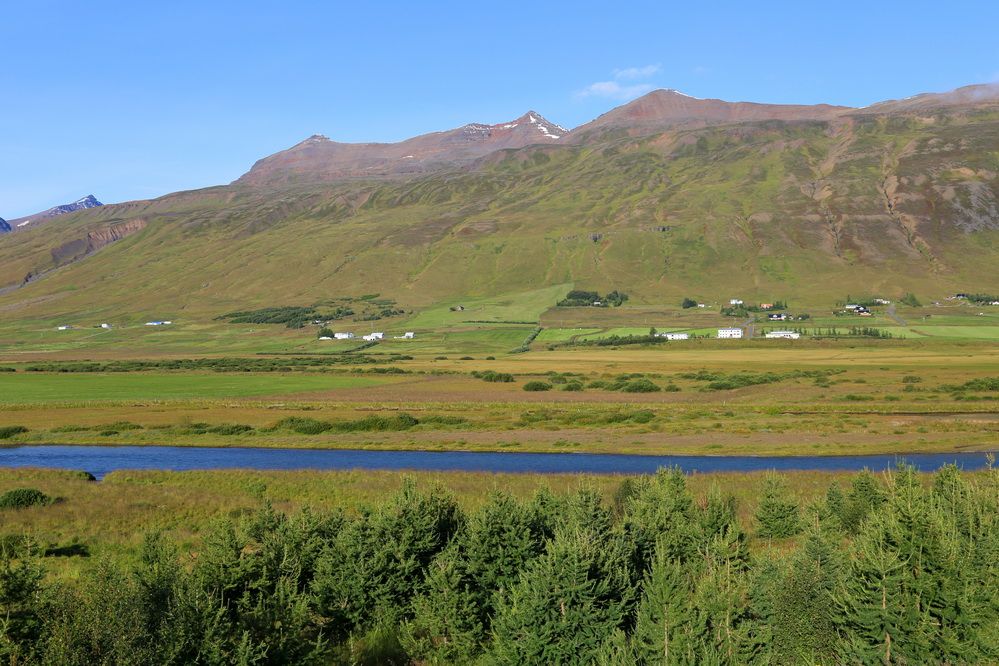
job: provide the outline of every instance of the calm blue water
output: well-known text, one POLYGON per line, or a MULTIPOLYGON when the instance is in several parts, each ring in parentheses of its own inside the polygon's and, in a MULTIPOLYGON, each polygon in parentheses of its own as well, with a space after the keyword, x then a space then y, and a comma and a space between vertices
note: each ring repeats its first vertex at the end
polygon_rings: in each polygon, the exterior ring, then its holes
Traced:
POLYGON ((777 470, 859 470, 865 468, 880 471, 893 466, 902 458, 922 471, 932 471, 952 462, 968 471, 986 467, 986 453, 914 454, 906 455, 766 457, 740 456, 657 456, 563 453, 552 454, 463 452, 277 449, 255 448, 211 448, 148 446, 21 446, 0 449, 0 466, 57 468, 88 471, 99 478, 114 470, 160 469, 171 470, 236 469, 272 470, 311 469, 347 470, 354 469, 395 470, 470 471, 524 473, 650 474, 661 467, 678 466, 688 472, 711 472, 777 470))

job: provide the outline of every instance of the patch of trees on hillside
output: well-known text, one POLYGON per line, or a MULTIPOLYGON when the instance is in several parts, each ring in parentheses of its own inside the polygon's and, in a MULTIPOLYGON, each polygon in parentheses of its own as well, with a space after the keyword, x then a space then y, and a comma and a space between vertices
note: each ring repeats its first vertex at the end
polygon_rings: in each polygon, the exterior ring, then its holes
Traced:
POLYGON ((628 295, 622 292, 615 290, 603 296, 595 291, 571 290, 564 299, 557 302, 557 307, 618 307, 628 300, 628 295))

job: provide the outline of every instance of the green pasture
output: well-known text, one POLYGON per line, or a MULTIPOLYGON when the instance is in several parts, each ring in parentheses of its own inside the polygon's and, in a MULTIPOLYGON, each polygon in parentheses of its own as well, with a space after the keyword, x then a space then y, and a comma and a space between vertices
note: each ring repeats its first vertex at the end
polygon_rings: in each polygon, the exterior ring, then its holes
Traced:
POLYGON ((540 343, 546 343, 565 342, 575 337, 585 336, 599 333, 601 329, 597 328, 545 328, 535 340, 540 343))
POLYGON ((432 355, 454 355, 487 354, 494 355, 503 354, 522 345, 526 338, 533 332, 534 327, 508 325, 504 326, 473 328, 467 330, 417 331, 415 339, 407 340, 387 339, 373 347, 365 349, 365 353, 373 354, 384 353, 415 354, 423 356, 432 355))
POLYGON ((571 282, 535 290, 489 297, 463 298, 457 297, 444 301, 421 312, 406 324, 411 329, 443 329, 461 325, 468 322, 537 322, 541 314, 550 308, 572 288, 571 282), (463 306, 462 311, 453 311, 449 308, 463 306))

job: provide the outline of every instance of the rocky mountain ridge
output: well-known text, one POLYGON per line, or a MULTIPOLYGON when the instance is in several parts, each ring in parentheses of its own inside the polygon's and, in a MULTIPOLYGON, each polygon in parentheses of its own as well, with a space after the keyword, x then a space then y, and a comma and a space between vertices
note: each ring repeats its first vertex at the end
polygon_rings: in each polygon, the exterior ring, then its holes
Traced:
POLYGON ((92 193, 71 203, 54 206, 44 211, 34 214, 10 220, 8 224, 11 230, 19 230, 35 226, 54 217, 92 208, 104 206, 92 193))
POLYGON ((848 293, 918 294, 934 298, 959 291, 994 293, 999 275, 999 102, 988 87, 885 103, 866 108, 757 106, 688 99, 670 90, 632 103, 591 129, 566 131, 533 112, 499 125, 473 124, 395 144, 342 144, 317 136, 262 161, 235 184, 78 211, 27 234, 4 234, 0 245, 0 311, 29 316, 88 311, 96 303, 113 310, 134 308, 137 301, 210 316, 243 307, 316 302, 330 296, 379 293, 415 308, 458 298, 514 294, 565 283, 597 291, 624 290, 636 305, 728 293, 826 304, 848 293), (394 167, 414 163, 408 172, 394 167))

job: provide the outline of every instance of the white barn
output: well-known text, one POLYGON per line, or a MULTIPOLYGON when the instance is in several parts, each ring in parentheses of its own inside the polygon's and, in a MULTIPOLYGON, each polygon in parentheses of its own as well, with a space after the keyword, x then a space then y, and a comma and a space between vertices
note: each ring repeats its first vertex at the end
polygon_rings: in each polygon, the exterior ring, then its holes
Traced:
POLYGON ((689 339, 689 333, 671 332, 662 332, 656 334, 656 337, 666 338, 668 340, 685 340, 689 339))
POLYGON ((362 336, 362 339, 366 341, 371 341, 380 340, 384 339, 384 332, 374 332, 367 335, 362 336))
POLYGON ((776 330, 774 331, 769 331, 765 333, 765 338, 800 339, 800 333, 794 331, 780 330, 776 330))
POLYGON ((741 328, 723 328, 717 330, 717 338, 722 339, 738 339, 743 337, 743 332, 741 328))
POLYGON ((353 339, 355 337, 354 333, 348 332, 335 332, 333 336, 334 339, 339 340, 353 339))

